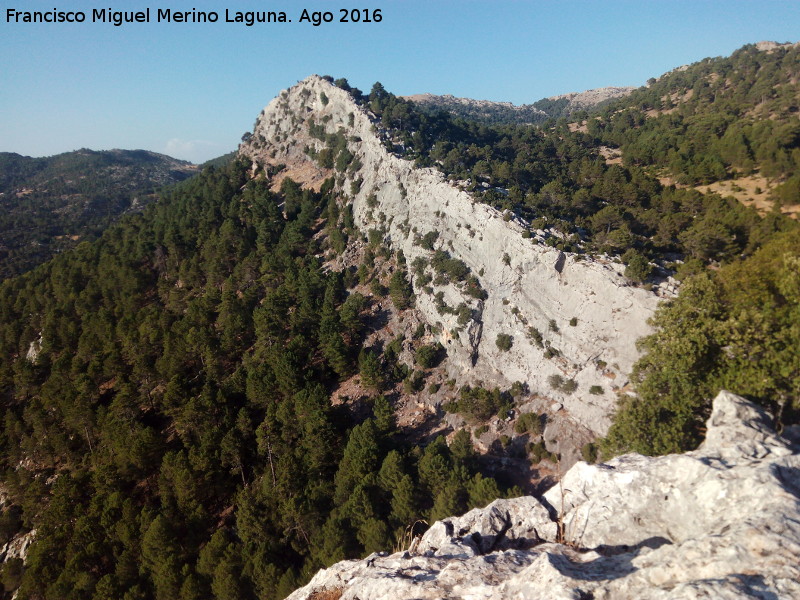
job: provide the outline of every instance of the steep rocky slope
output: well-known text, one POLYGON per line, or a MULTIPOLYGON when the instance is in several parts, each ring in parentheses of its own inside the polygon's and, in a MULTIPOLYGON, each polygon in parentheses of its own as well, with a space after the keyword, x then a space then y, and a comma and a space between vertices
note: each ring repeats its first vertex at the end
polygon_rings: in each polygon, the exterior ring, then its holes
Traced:
POLYGON ((364 560, 342 562, 317 574, 308 585, 292 594, 290 600, 329 597, 368 600, 408 598, 428 599, 455 598, 509 599, 513 598, 586 599, 800 598, 800 546, 799 431, 791 427, 784 438, 774 433, 768 414, 740 397, 723 391, 715 399, 705 442, 695 452, 654 458, 625 454, 601 465, 578 464, 541 499, 526 497, 498 501, 460 517, 438 522, 406 552, 373 555, 364 560))
POLYGON ((434 251, 425 249, 419 239, 434 231, 433 250, 442 250, 464 262, 488 296, 481 301, 458 283, 437 281, 426 291, 415 279, 416 307, 422 317, 438 331, 438 340, 447 348, 449 374, 461 383, 483 381, 501 384, 519 381, 563 404, 562 419, 571 418, 599 435, 607 430, 617 391, 624 389, 627 375, 637 357, 635 341, 650 331, 647 322, 658 302, 658 294, 669 294, 672 290, 656 288, 655 293, 629 285, 621 273, 622 266, 606 260, 590 260, 550 248, 526 224, 474 200, 470 195, 449 184, 437 170, 420 169, 388 152, 380 136, 380 124, 346 92, 314 75, 274 99, 259 116, 251 139, 240 148, 240 153, 253 161, 253 168, 283 165, 283 174, 315 188, 333 174, 341 190, 350 194, 354 219, 362 234, 371 229, 383 230, 384 242, 395 252, 402 251, 409 266, 418 258, 430 261, 434 251), (328 135, 342 131, 358 168, 340 172, 323 169, 309 157, 309 150, 320 152, 326 147, 318 133, 321 126, 328 135), (577 391, 567 392, 550 389, 552 375, 577 382, 577 391), (472 318, 460 324, 454 309, 462 304, 472 310, 472 318), (504 351, 495 344, 500 334, 512 336, 512 349, 504 351), (539 331, 545 341, 541 348, 530 336, 531 327, 539 331), (593 385, 602 389, 602 393, 588 394, 593 385), (442 303, 454 312, 442 311, 442 303))

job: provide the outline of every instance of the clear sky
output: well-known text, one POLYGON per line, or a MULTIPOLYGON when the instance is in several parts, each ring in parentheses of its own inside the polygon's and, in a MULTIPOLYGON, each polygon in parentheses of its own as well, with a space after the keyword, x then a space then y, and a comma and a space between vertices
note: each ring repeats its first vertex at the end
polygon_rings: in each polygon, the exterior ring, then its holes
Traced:
POLYGON ((396 94, 432 93, 528 104, 547 96, 605 86, 641 85, 650 77, 709 56, 725 56, 744 44, 763 40, 796 41, 800 38, 800 1, 729 0, 545 1, 410 0, 374 1, 271 0, 267 1, 173 0, 112 2, 75 0, 5 0, 0 17, 0 150, 41 157, 75 149, 143 148, 198 162, 234 150, 243 132, 251 130, 257 114, 278 92, 313 73, 343 77, 366 92, 376 80, 396 94), (87 23, 8 23, 8 7, 31 11, 85 11, 87 23), (233 11, 285 11, 292 23, 244 25, 224 22, 226 7, 233 11), (151 23, 122 24, 91 22, 92 8, 117 10, 151 10, 151 23), (157 9, 190 10, 218 11, 218 23, 156 23, 157 9), (340 8, 381 9, 381 23, 339 23, 340 8), (303 10, 333 12, 334 22, 317 26, 299 22, 303 10))

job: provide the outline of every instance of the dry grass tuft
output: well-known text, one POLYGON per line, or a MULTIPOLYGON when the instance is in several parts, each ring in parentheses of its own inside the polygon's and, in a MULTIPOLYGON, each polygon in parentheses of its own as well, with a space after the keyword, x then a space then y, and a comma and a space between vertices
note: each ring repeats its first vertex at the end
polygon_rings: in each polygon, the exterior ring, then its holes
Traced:
POLYGON ((423 535, 414 533, 418 525, 428 526, 428 522, 423 519, 419 519, 412 524, 406 527, 405 531, 395 545, 393 549, 393 553, 401 552, 406 550, 413 554, 423 535))
POLYGON ((316 590, 308 597, 308 600, 339 600, 343 594, 345 588, 341 587, 336 588, 332 588, 328 589, 316 590))

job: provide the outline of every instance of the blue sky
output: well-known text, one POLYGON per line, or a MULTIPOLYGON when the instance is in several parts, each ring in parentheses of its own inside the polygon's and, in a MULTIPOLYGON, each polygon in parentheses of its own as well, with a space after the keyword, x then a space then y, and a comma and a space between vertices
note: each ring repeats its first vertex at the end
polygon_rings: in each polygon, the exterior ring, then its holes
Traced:
POLYGON ((376 80, 396 94, 433 93, 528 104, 546 96, 610 85, 637 85, 672 68, 707 57, 727 55, 742 45, 762 40, 793 41, 800 39, 800 1, 661 1, 580 1, 362 0, 358 2, 275 0, 267 2, 196 0, 124 2, 69 0, 3 2, 0 31, 0 150, 41 157, 75 149, 143 148, 198 162, 234 150, 242 133, 251 129, 256 116, 276 93, 312 73, 343 77, 367 92, 376 80), (220 23, 84 24, 8 24, 6 10, 10 5, 26 10, 83 10, 90 21, 92 9, 142 10, 150 6, 152 22, 158 9, 218 11, 220 23), (303 10, 332 12, 338 21, 340 7, 382 9, 381 23, 328 23, 318 27, 297 22, 303 10), (244 25, 222 22, 226 9, 285 11, 293 23, 244 25))

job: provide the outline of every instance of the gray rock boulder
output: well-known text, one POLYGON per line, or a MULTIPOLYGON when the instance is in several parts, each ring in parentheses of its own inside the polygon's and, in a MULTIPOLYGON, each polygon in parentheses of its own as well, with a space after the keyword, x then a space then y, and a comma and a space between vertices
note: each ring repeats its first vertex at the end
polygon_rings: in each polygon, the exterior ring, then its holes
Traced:
POLYGON ((577 464, 541 500, 529 497, 495 501, 485 508, 435 523, 410 550, 390 555, 375 554, 363 560, 342 562, 318 573, 308 585, 289 596, 290 600, 317 598, 325 590, 346 600, 476 598, 487 599, 599 599, 800 598, 800 447, 775 433, 768 414, 739 396, 722 391, 714 401, 705 442, 695 452, 659 457, 625 455, 600 465, 577 464))

